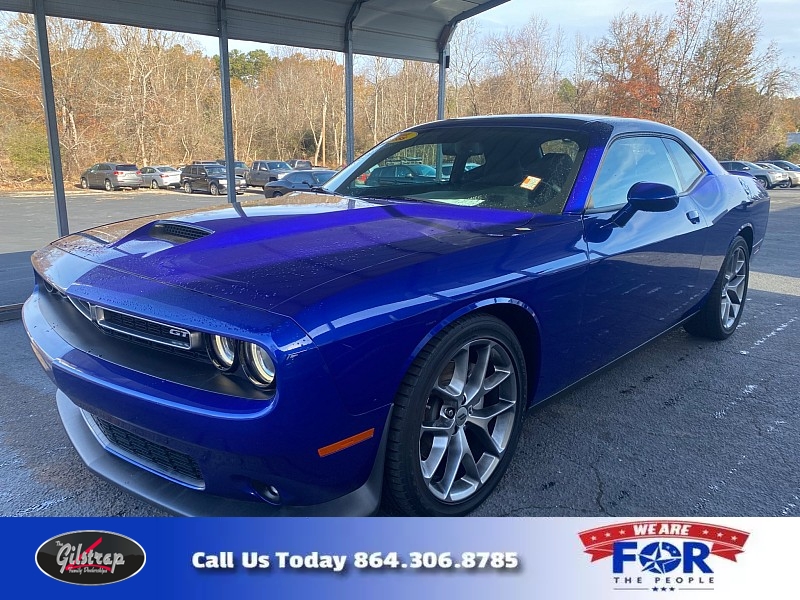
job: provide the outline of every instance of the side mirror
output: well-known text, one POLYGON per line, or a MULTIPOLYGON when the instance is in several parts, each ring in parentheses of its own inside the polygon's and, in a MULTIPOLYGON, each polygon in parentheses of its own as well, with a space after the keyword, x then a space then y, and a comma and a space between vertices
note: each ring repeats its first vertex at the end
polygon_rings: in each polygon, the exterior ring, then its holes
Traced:
POLYGON ((679 201, 676 190, 670 186, 664 184, 644 182, 640 182, 633 185, 630 189, 627 196, 629 205, 636 211, 651 212, 664 212, 672 210, 678 206, 679 201))
POLYGON ((679 201, 676 190, 670 186, 664 184, 645 182, 639 182, 632 186, 627 194, 628 203, 610 218, 610 225, 617 227, 624 227, 636 212, 666 212, 672 210, 678 206, 679 201))

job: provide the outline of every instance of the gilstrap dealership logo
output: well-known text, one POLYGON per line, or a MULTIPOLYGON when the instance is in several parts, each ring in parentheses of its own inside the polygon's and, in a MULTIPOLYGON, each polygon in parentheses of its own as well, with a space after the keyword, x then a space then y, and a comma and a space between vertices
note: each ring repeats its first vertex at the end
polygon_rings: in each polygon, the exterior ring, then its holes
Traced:
POLYGON ((591 557, 591 563, 610 557, 612 576, 612 590, 629 591, 635 590, 659 592, 714 590, 715 581, 712 556, 736 562, 750 534, 742 531, 713 524, 678 521, 643 521, 621 523, 589 530, 578 533, 585 550, 591 557))
POLYGON ((80 585, 102 585, 119 582, 134 576, 143 568, 146 558, 145 550, 134 540, 116 533, 101 531, 76 531, 58 535, 44 542, 36 551, 36 563, 42 572, 59 581, 80 585))

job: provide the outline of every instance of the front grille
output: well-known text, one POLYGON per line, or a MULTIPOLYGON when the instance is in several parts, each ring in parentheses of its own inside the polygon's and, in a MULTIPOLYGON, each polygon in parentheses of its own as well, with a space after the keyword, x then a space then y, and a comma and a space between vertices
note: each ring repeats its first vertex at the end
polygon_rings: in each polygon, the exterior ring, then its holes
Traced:
POLYGON ((160 344, 177 348, 186 349, 198 348, 201 344, 201 335, 182 328, 134 316, 111 309, 99 307, 94 307, 96 322, 102 328, 160 344))
POLYGON ((182 243, 202 238, 213 233, 209 230, 201 227, 169 222, 160 222, 153 225, 150 230, 149 235, 154 238, 161 239, 175 243, 182 243))
POLYGON ((202 474, 196 461, 190 456, 150 441, 97 417, 88 416, 102 433, 109 448, 124 456, 162 473, 171 478, 196 488, 205 487, 202 474))

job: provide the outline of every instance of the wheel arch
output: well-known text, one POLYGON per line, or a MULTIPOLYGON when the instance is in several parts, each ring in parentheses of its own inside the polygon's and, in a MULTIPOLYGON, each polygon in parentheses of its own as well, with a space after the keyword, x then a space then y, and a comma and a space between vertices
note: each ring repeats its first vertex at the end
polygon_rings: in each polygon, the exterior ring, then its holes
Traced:
POLYGON ((499 319, 509 327, 518 339, 523 349, 526 370, 528 375, 527 388, 528 397, 527 404, 529 406, 535 394, 540 373, 541 342, 540 327, 539 321, 533 309, 525 303, 517 299, 501 297, 486 299, 464 306, 453 312, 431 329, 413 350, 403 367, 402 372, 405 373, 419 354, 436 335, 442 330, 463 317, 472 314, 487 314, 499 319))
MULTIPOLYGON (((752 255, 753 250, 754 238, 754 232, 752 224, 749 223, 742 225, 742 226, 737 233, 737 236, 741 236, 747 243, 749 249, 749 253, 752 255)), ((730 242, 733 243, 733 240, 730 242)))

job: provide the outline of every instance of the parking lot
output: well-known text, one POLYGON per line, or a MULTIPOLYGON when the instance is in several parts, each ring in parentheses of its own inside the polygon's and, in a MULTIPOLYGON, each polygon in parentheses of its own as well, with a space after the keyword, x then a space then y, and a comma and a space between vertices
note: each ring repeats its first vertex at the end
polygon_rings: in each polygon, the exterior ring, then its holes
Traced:
MULTIPOLYGON (((800 251, 796 236, 800 228, 800 190, 773 189, 770 223, 763 249, 753 260, 749 294, 742 323, 733 337, 723 343, 696 339, 679 328, 555 400, 529 411, 516 457, 498 489, 475 514, 482 516, 800 516, 800 408, 797 401, 800 394, 800 251)), ((164 513, 93 476, 82 464, 60 425, 54 399, 55 390, 32 355, 19 319, 0 324, 0 514, 23 516, 160 516, 164 513)), ((130 216, 220 202, 209 196, 143 191, 111 194, 96 192, 70 194, 71 230, 130 216)), ((0 253, 18 252, 22 242, 35 249, 54 237, 54 231, 35 224, 52 222, 52 200, 43 195, 1 199, 3 210, 0 253)), ((257 198, 255 188, 246 197, 257 198)))

